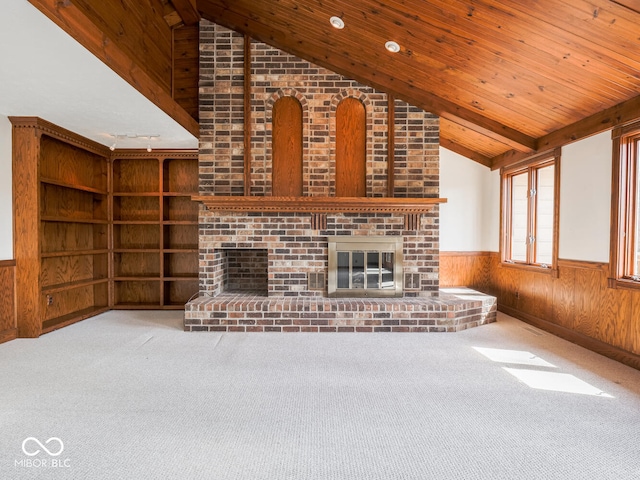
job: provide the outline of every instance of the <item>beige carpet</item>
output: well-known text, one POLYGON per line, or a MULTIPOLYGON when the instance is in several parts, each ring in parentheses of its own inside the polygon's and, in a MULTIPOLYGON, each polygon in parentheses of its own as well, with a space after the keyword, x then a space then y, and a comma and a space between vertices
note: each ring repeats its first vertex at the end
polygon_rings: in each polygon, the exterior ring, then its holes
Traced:
POLYGON ((640 479, 640 373, 500 314, 497 323, 458 333, 442 334, 240 334, 182 333, 180 312, 123 312, 113 311, 33 340, 18 340, 0 345, 0 479, 248 479, 640 479))

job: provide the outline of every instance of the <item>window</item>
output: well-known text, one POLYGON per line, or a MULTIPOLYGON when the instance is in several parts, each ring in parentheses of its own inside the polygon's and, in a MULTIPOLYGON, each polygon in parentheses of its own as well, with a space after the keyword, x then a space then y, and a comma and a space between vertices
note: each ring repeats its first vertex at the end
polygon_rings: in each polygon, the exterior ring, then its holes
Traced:
POLYGON ((509 264, 534 267, 556 271, 557 256, 558 214, 560 152, 558 148, 550 153, 540 155, 502 171, 502 240, 501 249, 503 262, 509 264))
POLYGON ((610 286, 625 286, 635 288, 640 288, 640 121, 625 127, 616 128, 613 132, 613 154, 614 162, 613 169, 611 261, 610 286))

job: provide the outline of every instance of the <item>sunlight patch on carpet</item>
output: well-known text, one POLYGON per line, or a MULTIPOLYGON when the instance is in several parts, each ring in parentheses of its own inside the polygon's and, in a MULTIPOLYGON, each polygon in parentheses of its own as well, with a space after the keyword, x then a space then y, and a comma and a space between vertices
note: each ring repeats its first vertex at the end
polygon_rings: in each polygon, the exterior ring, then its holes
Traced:
POLYGON ((526 351, 477 347, 472 347, 477 351, 486 357, 495 362, 514 364, 535 366, 544 367, 557 368, 556 366, 550 363, 530 352, 526 351))
POLYGON ((583 381, 573 375, 554 372, 522 369, 517 369, 502 367, 509 373, 514 376, 527 385, 532 388, 544 390, 597 396, 609 398, 614 398, 614 397, 583 381))

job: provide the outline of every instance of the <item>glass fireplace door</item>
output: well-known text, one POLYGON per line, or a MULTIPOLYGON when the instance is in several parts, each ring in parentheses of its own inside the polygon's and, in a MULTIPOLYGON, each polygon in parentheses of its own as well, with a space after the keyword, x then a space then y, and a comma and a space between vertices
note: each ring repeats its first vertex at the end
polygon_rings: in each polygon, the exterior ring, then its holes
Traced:
POLYGON ((361 238, 355 237, 329 237, 329 269, 328 278, 329 296, 379 297, 396 296, 402 296, 402 240, 385 237, 374 238, 370 237, 361 238))

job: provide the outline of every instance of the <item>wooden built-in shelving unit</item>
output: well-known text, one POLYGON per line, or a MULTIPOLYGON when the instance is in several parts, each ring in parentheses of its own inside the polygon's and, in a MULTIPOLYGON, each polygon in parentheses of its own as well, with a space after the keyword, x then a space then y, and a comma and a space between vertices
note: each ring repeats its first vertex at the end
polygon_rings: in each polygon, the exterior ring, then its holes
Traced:
POLYGON ((198 171, 197 154, 166 151, 143 152, 133 151, 120 151, 113 159, 113 255, 114 309, 144 309, 151 308, 182 309, 191 296, 198 291, 198 204, 190 199, 198 190, 198 171))
POLYGON ((22 337, 34 337, 109 309, 109 149, 37 118, 27 117, 12 117, 14 154, 13 173, 16 276, 16 306, 18 335, 22 337))
POLYGON ((164 151, 118 150, 112 152, 106 147, 35 117, 10 117, 13 124, 13 190, 14 194, 16 315, 19 337, 34 337, 113 308, 181 308, 198 289, 198 204, 190 199, 198 190, 197 151, 164 151))

